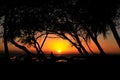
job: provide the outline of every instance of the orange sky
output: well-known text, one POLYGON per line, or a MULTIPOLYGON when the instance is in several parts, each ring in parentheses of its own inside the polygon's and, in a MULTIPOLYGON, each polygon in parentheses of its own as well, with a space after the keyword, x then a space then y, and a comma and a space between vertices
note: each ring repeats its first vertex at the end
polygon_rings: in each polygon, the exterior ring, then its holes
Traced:
MULTIPOLYGON (((51 53, 52 52, 58 54, 73 53, 78 53, 76 49, 77 48, 72 47, 70 43, 66 40, 65 40, 58 38, 47 38, 47 39, 44 46, 43 47, 43 51, 48 52, 46 53, 51 53)), ((115 39, 114 39, 112 34, 111 33, 110 31, 107 38, 108 39, 105 39, 101 36, 100 35, 98 39, 102 47, 107 54, 112 53, 116 53, 116 54, 120 53, 120 48, 118 47, 116 42, 115 39)), ((91 40, 90 45, 90 46, 93 51, 93 52, 97 52, 98 53, 99 52, 97 48, 93 42, 91 40)), ((18 52, 22 51, 20 50, 12 45, 12 44, 9 43, 9 50, 12 51, 20 51, 18 52)), ((0 40, 0 51, 3 51, 4 49, 3 42, 1 38, 0 40)), ((30 51, 34 51, 34 49, 32 47, 28 49, 32 50, 30 51)), ((86 47, 85 47, 88 51, 89 52, 88 48, 86 47)), ((42 41, 41 39, 40 41, 42 41)), ((86 46, 85 44, 84 46, 86 46)))

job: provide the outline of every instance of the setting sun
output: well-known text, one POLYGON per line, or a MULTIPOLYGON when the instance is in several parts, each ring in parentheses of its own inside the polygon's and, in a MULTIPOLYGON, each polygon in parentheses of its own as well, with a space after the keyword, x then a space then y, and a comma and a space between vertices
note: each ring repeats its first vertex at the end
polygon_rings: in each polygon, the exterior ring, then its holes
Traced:
POLYGON ((52 50, 56 52, 54 53, 61 54, 66 51, 68 50, 68 45, 69 45, 66 41, 60 40, 56 40, 55 43, 52 43, 52 50))
MULTIPOLYGON (((77 50, 73 47, 71 45, 68 41, 60 38, 53 38, 55 39, 51 38, 47 38, 47 39, 44 46, 43 47, 43 51, 44 51, 49 54, 49 53, 53 52, 55 54, 62 54, 73 53, 77 53, 77 50)), ((49 35, 49 37, 54 36, 55 37, 59 37, 54 35, 49 35)), ((41 41, 42 41, 42 40, 41 39, 41 41)))
POLYGON ((56 52, 60 53, 63 51, 59 50, 56 52))

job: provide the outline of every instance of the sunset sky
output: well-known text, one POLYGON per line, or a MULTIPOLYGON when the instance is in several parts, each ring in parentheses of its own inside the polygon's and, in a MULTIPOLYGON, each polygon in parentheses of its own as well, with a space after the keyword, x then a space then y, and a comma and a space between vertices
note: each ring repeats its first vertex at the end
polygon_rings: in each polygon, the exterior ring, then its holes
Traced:
MULTIPOLYGON (((42 49, 47 53, 49 53, 53 52, 55 54, 67 54, 71 53, 75 54, 78 53, 76 48, 75 48, 66 40, 64 40, 60 38, 47 38, 47 40, 46 40, 44 45, 42 49)), ((105 39, 100 35, 98 38, 100 44, 106 53, 108 54, 112 53, 116 54, 120 54, 120 49, 117 44, 111 32, 109 31, 106 39, 105 39)), ((9 44, 9 51, 20 52, 24 52, 19 49, 15 47, 10 43, 9 44)), ((90 46, 93 51, 93 52, 98 53, 99 53, 99 52, 97 48, 93 42, 91 40, 90 45, 90 46)), ((0 51, 4 52, 2 51, 4 51, 3 41, 4 40, 0 39, 0 51)), ((36 50, 32 47, 30 47, 29 49, 30 51, 34 51, 36 50)), ((82 43, 88 51, 89 52, 90 52, 89 50, 84 43, 82 43)), ((120 35, 120 29, 116 30, 119 32, 120 35)), ((51 36, 56 36, 54 35, 48 35, 51 36)), ((42 38, 40 41, 42 42, 42 38)))

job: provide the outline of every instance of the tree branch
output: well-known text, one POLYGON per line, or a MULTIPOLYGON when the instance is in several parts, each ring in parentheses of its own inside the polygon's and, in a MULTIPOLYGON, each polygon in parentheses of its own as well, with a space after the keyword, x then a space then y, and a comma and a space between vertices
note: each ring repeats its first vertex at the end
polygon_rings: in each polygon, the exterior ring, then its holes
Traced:
POLYGON ((48 34, 46 34, 46 35, 43 42, 42 41, 41 50, 48 36, 48 34))
POLYGON ((76 44, 69 39, 64 33, 59 33, 55 32, 58 34, 62 36, 70 42, 78 51, 78 53, 79 51, 82 56, 83 54, 83 53, 80 48, 78 48, 76 44))
POLYGON ((13 40, 11 38, 11 41, 10 41, 12 44, 20 49, 21 49, 26 52, 27 55, 30 56, 35 55, 29 51, 25 46, 22 46, 17 43, 13 40))

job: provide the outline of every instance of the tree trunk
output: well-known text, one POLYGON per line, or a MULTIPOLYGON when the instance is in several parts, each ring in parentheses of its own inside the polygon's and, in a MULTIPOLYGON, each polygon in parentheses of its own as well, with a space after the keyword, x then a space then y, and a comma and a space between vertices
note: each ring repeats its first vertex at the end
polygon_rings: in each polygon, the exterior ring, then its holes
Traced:
POLYGON ((7 24, 6 20, 6 16, 5 15, 4 25, 3 23, 4 31, 3 37, 4 39, 4 44, 5 56, 7 62, 8 62, 10 58, 9 57, 8 42, 7 41, 7 27, 6 22, 7 24))
POLYGON ((80 45, 79 45, 84 52, 85 55, 89 55, 89 54, 83 46, 81 43, 80 45))
POLYGON ((120 38, 118 34, 114 24, 112 22, 110 25, 110 28, 112 32, 117 43, 120 49, 120 38))
MULTIPOLYGON (((83 55, 83 52, 82 52, 81 48, 78 48, 77 45, 73 42, 66 36, 63 33, 62 35, 65 39, 67 39, 78 51, 80 54, 83 55)), ((61 34, 60 34, 61 35, 61 34)))
POLYGON ((4 27, 4 32, 3 36, 4 40, 4 44, 5 56, 6 61, 9 62, 9 52, 8 48, 7 35, 7 31, 6 33, 7 28, 5 24, 3 25, 4 27))
POLYGON ((105 52, 104 51, 101 47, 97 39, 98 38, 93 36, 88 28, 84 27, 87 31, 89 34, 91 38, 94 42, 99 50, 101 55, 105 55, 105 52))
POLYGON ((37 52, 37 57, 39 60, 40 62, 42 58, 44 60, 42 57, 42 54, 40 54, 40 51, 36 45, 36 41, 34 44, 34 46, 37 52))
POLYGON ((81 48, 84 52, 85 55, 89 55, 89 54, 83 46, 79 39, 78 35, 77 34, 76 32, 75 36, 76 40, 81 48))
POLYGON ((9 41, 15 46, 19 48, 20 49, 21 49, 26 52, 27 55, 29 56, 33 56, 34 54, 30 52, 27 48, 18 44, 13 40, 9 41))
POLYGON ((97 46, 99 50, 101 55, 105 55, 105 53, 103 49, 101 47, 97 39, 98 38, 91 37, 93 41, 94 41, 97 46))
POLYGON ((47 61, 47 59, 44 53, 41 49, 39 43, 35 40, 34 39, 35 43, 34 42, 35 46, 35 47, 37 51, 39 60, 40 60, 40 58, 45 61, 47 61), (38 46, 38 47, 37 48, 37 46, 38 46))
POLYGON ((85 39, 84 40, 87 46, 91 52, 93 55, 94 53, 85 39))

